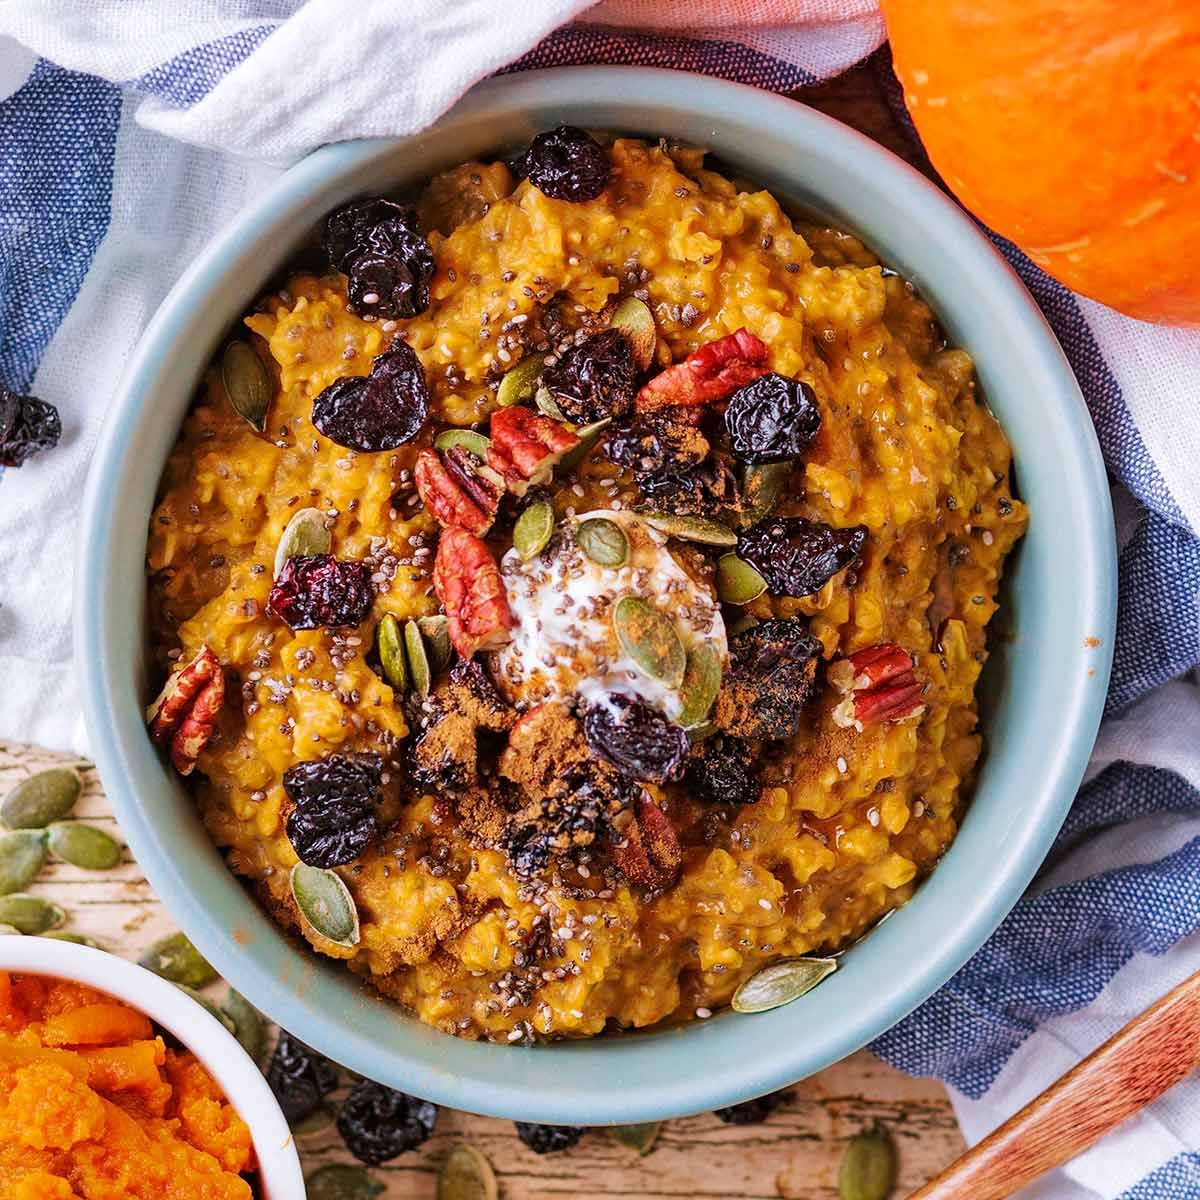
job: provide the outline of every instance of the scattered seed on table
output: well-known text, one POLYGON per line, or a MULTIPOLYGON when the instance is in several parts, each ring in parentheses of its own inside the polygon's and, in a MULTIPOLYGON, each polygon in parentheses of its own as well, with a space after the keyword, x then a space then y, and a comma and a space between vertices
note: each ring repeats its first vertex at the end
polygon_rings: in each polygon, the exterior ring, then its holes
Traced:
POLYGON ((88 870, 109 870, 117 865, 121 858, 121 844, 104 831, 91 825, 72 821, 52 823, 48 828, 48 847, 55 855, 71 865, 88 870))
POLYGON ((19 829, 0 836, 0 895, 23 891, 36 878, 46 860, 46 834, 40 830, 30 829, 19 829))
POLYGON ((177 932, 155 942, 138 960, 141 965, 171 982, 193 989, 202 987, 216 980, 219 976, 182 932, 177 932))
POLYGON ((0 807, 0 819, 11 829, 37 829, 68 816, 76 804, 82 789, 82 779, 73 768, 58 767, 44 770, 25 779, 6 795, 0 807))
POLYGON ((372 1177, 365 1168, 346 1164, 328 1164, 309 1174, 305 1180, 307 1200, 371 1200, 384 1192, 384 1186, 372 1177))
POLYGON ((24 934, 40 934, 56 928, 65 921, 65 912, 59 905, 42 897, 18 893, 0 896, 0 924, 9 924, 24 934))

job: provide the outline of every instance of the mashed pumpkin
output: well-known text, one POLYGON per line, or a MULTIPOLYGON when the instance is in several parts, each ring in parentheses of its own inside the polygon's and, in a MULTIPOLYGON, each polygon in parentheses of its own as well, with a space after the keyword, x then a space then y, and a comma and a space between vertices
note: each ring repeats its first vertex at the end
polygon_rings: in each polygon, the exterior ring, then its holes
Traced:
POLYGON ((0 972, 0 1194, 8 1200, 249 1200, 253 1192, 243 1174, 255 1168, 249 1131, 207 1072, 190 1053, 168 1049, 143 1014, 88 987, 67 981, 0 972))
MULTIPOLYGON (((509 1042, 707 1016, 754 971, 779 957, 840 949, 905 900, 953 841, 980 744, 974 698, 1004 560, 1027 520, 1013 493, 1008 443, 978 392, 969 355, 949 347, 925 302, 849 234, 793 222, 773 196, 705 170, 701 154, 618 139, 612 147, 613 181, 594 202, 553 201, 500 165, 468 164, 433 182, 419 206, 437 262, 428 311, 408 321, 365 321, 348 311, 344 276, 297 274, 246 321, 277 384, 266 436, 258 436, 232 409, 214 372, 190 414, 166 469, 147 554, 163 667, 209 646, 238 685, 198 763, 196 798, 212 835, 281 921, 443 1031, 509 1042), (853 730, 831 719, 836 696, 821 695, 769 770, 759 802, 715 814, 676 783, 649 789, 679 832, 684 865, 675 885, 651 898, 628 887, 529 887, 512 873, 504 854, 464 838, 434 798, 408 786, 400 769, 386 774, 379 814, 386 836, 340 872, 358 908, 362 935, 355 946, 332 944, 299 918, 287 881, 297 858, 285 832, 284 770, 337 751, 375 750, 399 760, 410 728, 396 696, 367 661, 377 621, 388 612, 405 619, 437 612, 429 571, 438 528, 412 491, 415 445, 384 454, 354 454, 319 436, 309 421, 313 398, 342 375, 363 374, 398 334, 418 353, 431 386, 433 428, 482 422, 495 406, 497 381, 524 353, 520 329, 550 303, 580 323, 628 293, 644 299, 656 317, 660 366, 743 327, 768 344, 772 370, 811 381, 821 404, 823 427, 778 510, 835 526, 865 525, 870 537, 861 562, 804 599, 761 597, 744 610, 756 618, 805 616, 827 660, 887 641, 909 649, 927 687, 921 720, 853 730), (371 616, 357 631, 291 631, 265 611, 277 542, 298 505, 326 512, 337 557, 367 559, 378 591, 371 616)), ((630 482, 599 454, 552 497, 558 517, 638 503, 630 482)))

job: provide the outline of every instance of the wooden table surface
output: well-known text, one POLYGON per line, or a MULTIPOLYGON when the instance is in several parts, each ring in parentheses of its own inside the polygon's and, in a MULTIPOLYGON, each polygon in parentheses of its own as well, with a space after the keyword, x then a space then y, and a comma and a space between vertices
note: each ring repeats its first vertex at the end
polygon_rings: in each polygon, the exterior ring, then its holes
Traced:
MULTIPOLYGON (((435 1136, 421 1148, 371 1172, 387 1186, 382 1200, 433 1198, 437 1170, 448 1149, 459 1140, 468 1139, 488 1156, 498 1176, 502 1200, 561 1200, 565 1197, 610 1198, 711 1197, 726 1200, 829 1200, 837 1195, 837 1170, 847 1139, 878 1121, 889 1127, 899 1150, 901 1196, 941 1169, 963 1150, 962 1140, 941 1084, 905 1077, 864 1051, 795 1086, 791 1099, 764 1124, 734 1127, 706 1115, 667 1123, 652 1154, 642 1159, 596 1130, 568 1153, 538 1157, 519 1143, 510 1123, 443 1110, 435 1136)), ((54 898, 68 911, 67 930, 89 935, 122 957, 135 958, 152 941, 176 927, 127 852, 121 865, 108 873, 87 873, 63 864, 48 865, 31 891, 54 898)), ((827 85, 801 93, 805 101, 859 128, 900 154, 908 151, 904 135, 897 129, 871 70, 858 69, 827 85)), ((82 770, 86 785, 76 815, 117 833, 104 792, 91 765, 26 746, 0 743, 0 796, 26 775, 49 764, 74 763, 82 770)), ((328 1162, 351 1161, 333 1127, 299 1139, 306 1171, 328 1162)))

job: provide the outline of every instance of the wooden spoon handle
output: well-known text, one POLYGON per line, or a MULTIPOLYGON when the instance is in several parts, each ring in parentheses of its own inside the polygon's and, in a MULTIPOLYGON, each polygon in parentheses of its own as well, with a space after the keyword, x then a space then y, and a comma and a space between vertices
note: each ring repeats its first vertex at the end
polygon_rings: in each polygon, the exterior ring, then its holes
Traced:
POLYGON ((1200 976, 1198 972, 1167 994, 930 1182, 911 1194, 908 1200, 1004 1200, 1049 1170, 1068 1162, 1188 1075, 1200 1061, 1200 976))

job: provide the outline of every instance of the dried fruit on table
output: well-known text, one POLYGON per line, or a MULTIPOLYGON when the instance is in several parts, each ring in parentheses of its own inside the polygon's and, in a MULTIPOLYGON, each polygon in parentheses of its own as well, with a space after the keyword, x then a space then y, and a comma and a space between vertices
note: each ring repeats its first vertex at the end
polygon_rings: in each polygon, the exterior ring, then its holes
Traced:
POLYGON ((552 130, 543 132, 534 137, 524 157, 524 170, 530 182, 549 198, 572 202, 581 202, 594 199, 603 191, 611 176, 612 166, 607 150, 584 130, 570 125, 562 125, 552 130))
POLYGON ((729 736, 752 739, 780 739, 792 736, 797 731, 802 710, 816 692, 816 673, 821 644, 808 633, 806 623, 799 619, 772 618, 740 632, 730 639, 731 664, 714 707, 713 722, 729 736))
POLYGON ((200 754, 213 735, 217 716, 224 702, 225 682, 219 659, 207 646, 202 646, 194 658, 184 667, 170 676, 159 695, 149 708, 146 715, 152 740, 161 745, 167 745, 171 762, 179 773, 186 776, 192 772, 200 754))
POLYGON ((547 389, 564 417, 575 424, 585 424, 608 418, 623 417, 632 411, 636 390, 636 373, 630 341, 620 330, 610 328, 590 336, 566 349, 552 366, 545 366, 541 376, 542 386, 547 389))
POLYGON ((337 1128, 350 1152, 361 1161, 371 1165, 378 1165, 421 1145, 432 1135, 437 1120, 437 1107, 431 1103, 387 1087, 371 1080, 364 1079, 353 1086, 338 1112, 337 1128))
POLYGON ((784 1090, 763 1096, 738 1104, 715 1110, 714 1115, 727 1124, 744 1125, 760 1123, 764 1121, 790 1097, 790 1091, 784 1090))
POLYGON ((586 1127, 576 1127, 556 1125, 546 1125, 518 1121, 514 1122, 518 1136, 527 1147, 539 1155, 564 1151, 575 1146, 587 1131, 586 1127))
POLYGON ((663 783, 678 776, 690 749, 690 743, 685 731, 645 704, 618 693, 613 693, 588 708, 583 721, 585 740, 593 754, 629 777, 644 782, 663 783))
POLYGON ((826 673, 829 682, 844 698, 833 711, 833 720, 838 726, 860 730, 868 725, 914 719, 924 714, 924 684, 916 676, 911 653, 892 643, 884 643, 860 651, 830 664, 826 673))
POLYGON ((289 1124, 293 1125, 309 1116, 319 1108, 324 1097, 337 1089, 338 1073, 335 1065, 286 1031, 281 1030, 277 1044, 265 1072, 266 1078, 289 1124))
POLYGON ((510 609, 504 583, 489 547, 480 538, 461 529, 451 528, 443 531, 440 538, 434 568, 434 586, 447 618, 450 640, 462 658, 469 658, 479 650, 495 649, 509 641, 515 622, 510 609))
POLYGON ((333 754, 296 764, 283 774, 284 789, 293 806, 286 823, 287 836, 301 861, 311 866, 329 868, 346 864, 359 857, 374 839, 377 831, 376 807, 380 797, 382 759, 377 753, 333 754))
POLYGON ((744 740, 723 735, 718 735, 707 739, 697 748, 688 762, 684 777, 684 786, 691 797, 705 804, 736 807, 757 802, 761 795, 760 760, 753 748, 744 740))
POLYGON ((812 386, 802 381, 769 372, 733 393, 726 408, 724 420, 734 455, 744 464, 757 464, 784 462, 796 459, 808 448, 820 430, 821 415, 812 386))
POLYGON ((868 531, 865 526, 836 528, 799 517, 780 517, 766 520, 741 532, 738 539, 738 556, 750 564, 763 576, 771 593, 775 595, 802 597, 816 593, 835 575, 858 560, 866 543, 868 531))
POLYGON ((644 795, 637 802, 634 821, 624 830, 623 839, 614 849, 614 861, 630 883, 651 892, 661 892, 673 884, 682 868, 682 852, 675 829, 670 820, 658 805, 644 795))
POLYGON ((424 369, 416 353, 403 341, 395 341, 390 349, 376 358, 368 376, 348 376, 337 380, 318 395, 313 402, 311 418, 314 428, 340 446, 363 452, 387 451, 415 440, 428 416, 429 390, 424 369))
POLYGON ((52 405, 29 396, 21 395, 0 384, 0 467, 11 468, 19 467, 33 454, 54 448, 61 437, 61 421, 56 408, 52 405))
POLYGON ((292 557, 287 560, 271 588, 268 601, 268 610, 294 630, 349 627, 361 624, 371 609, 375 594, 367 563, 356 560, 339 560, 327 554, 292 557))
POLYGON ((666 408, 689 408, 723 401, 738 389, 768 372, 768 348, 764 342, 743 328, 699 348, 681 362, 667 368, 644 385, 637 394, 636 407, 639 412, 648 412, 666 408))
POLYGON ((483 463, 463 446, 454 446, 440 456, 434 449, 423 449, 417 457, 414 474, 417 490, 426 509, 445 527, 457 526, 481 538, 491 527, 506 487, 501 476, 483 463))
POLYGON ((518 497, 524 495, 529 488, 547 482, 562 457, 579 444, 579 437, 561 424, 522 406, 496 410, 492 415, 490 425, 491 446, 488 451, 487 464, 504 479, 508 490, 518 497))

